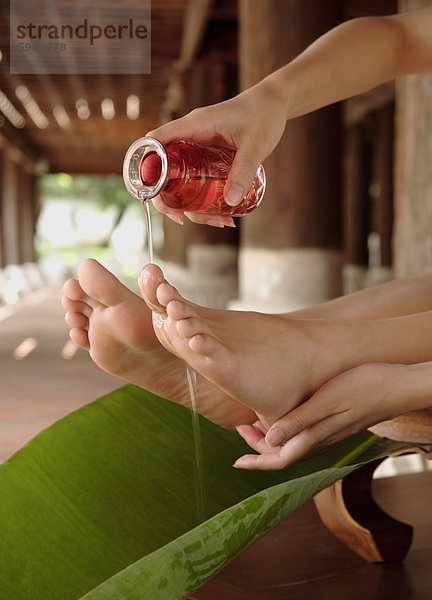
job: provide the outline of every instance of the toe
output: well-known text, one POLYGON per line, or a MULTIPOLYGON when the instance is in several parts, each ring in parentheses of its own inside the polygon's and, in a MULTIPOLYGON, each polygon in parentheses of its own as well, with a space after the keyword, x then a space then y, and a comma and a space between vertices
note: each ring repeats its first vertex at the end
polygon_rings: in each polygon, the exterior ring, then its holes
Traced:
MULTIPOLYGON (((211 332, 207 325, 201 320, 196 318, 187 318, 185 319, 178 320, 176 325, 178 333, 185 338, 191 338, 199 334, 206 334, 211 335, 211 332)), ((168 311, 168 315, 172 318, 170 314, 168 311)), ((167 307, 170 308, 172 303, 167 307)))
POLYGON ((64 296, 71 300, 78 301, 85 301, 87 297, 86 293, 82 289, 78 280, 74 279, 69 279, 64 283, 63 290, 64 296))
POLYGON ((157 290, 160 285, 166 281, 160 268, 154 264, 147 264, 141 271, 139 277, 139 285, 141 292, 143 298, 151 310, 159 312, 165 309, 159 302, 157 296, 157 290))
POLYGON ((179 321, 182 319, 188 319, 192 317, 198 317, 198 315, 194 308, 192 304, 186 301, 180 300, 172 300, 167 303, 166 310, 167 313, 170 318, 179 321))
POLYGON ((71 310, 70 306, 72 306, 71 303, 75 302, 77 306, 83 306, 85 302, 85 304, 92 308, 93 308, 99 304, 96 300, 90 297, 82 288, 79 281, 74 279, 70 279, 66 281, 63 287, 63 305, 67 310, 71 310), (65 302, 69 302, 68 306, 65 302))
POLYGON ((68 325, 73 328, 84 329, 88 328, 88 318, 83 314, 79 312, 72 312, 68 311, 65 316, 65 320, 68 325))
POLYGON ((181 297, 175 288, 165 281, 164 283, 160 284, 156 291, 157 300, 161 306, 165 308, 170 301, 177 299, 181 299, 181 297))
POLYGON ((198 354, 206 356, 210 358, 217 358, 219 354, 225 350, 224 346, 215 338, 211 335, 199 333, 200 334, 195 335, 189 339, 189 346, 192 351, 198 354))
POLYGON ((90 348, 88 333, 85 329, 81 329, 73 328, 70 332, 70 337, 73 342, 77 345, 85 349, 89 350, 90 348))
POLYGON ((78 301, 72 300, 67 296, 63 296, 62 301, 62 305, 65 309, 67 311, 75 313, 80 313, 84 314, 88 319, 93 311, 92 307, 88 304, 82 301, 78 301))
POLYGON ((82 289, 90 299, 106 306, 114 306, 124 301, 131 293, 117 278, 94 259, 86 259, 82 264, 79 270, 79 283, 82 289))

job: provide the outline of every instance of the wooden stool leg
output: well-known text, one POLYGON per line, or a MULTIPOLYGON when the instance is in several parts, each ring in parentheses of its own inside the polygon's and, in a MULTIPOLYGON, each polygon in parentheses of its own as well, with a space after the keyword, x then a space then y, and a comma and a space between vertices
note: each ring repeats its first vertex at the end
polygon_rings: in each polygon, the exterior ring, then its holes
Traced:
POLYGON ((373 472, 384 459, 380 459, 361 467, 333 485, 317 494, 314 499, 317 510, 323 522, 335 536, 345 543, 349 548, 366 560, 372 562, 389 562, 402 561, 405 557, 412 542, 413 528, 409 525, 400 522, 387 515, 374 501, 371 494, 371 484, 373 472))

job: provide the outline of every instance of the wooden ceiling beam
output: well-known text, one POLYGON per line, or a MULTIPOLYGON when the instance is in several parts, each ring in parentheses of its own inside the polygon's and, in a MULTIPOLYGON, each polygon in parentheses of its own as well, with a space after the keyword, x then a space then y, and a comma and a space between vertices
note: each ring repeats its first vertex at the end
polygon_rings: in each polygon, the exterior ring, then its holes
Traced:
POLYGON ((1 115, 0 118, 0 135, 3 135, 12 145, 16 147, 29 159, 33 162, 36 163, 43 153, 39 147, 21 130, 14 127, 5 116, 1 115))
MULTIPOLYGON (((4 42, 3 60, 0 65, 0 87, 25 118, 26 122, 23 129, 17 130, 5 119, 0 131, 24 153, 36 159, 42 156, 48 160, 51 170, 75 173, 100 173, 119 172, 125 150, 133 140, 158 125, 160 108, 163 103, 173 63, 181 59, 185 65, 194 57, 200 48, 213 0, 191 0, 186 12, 186 0, 152 0, 152 68, 150 75, 112 74, 108 78, 101 75, 77 74, 25 74, 15 75, 9 73, 9 41, 8 12, 0 7, 0 41, 4 42), (39 129, 33 122, 16 96, 15 91, 19 85, 25 85, 49 122, 48 128, 39 129), (140 98, 140 117, 136 120, 127 119, 127 97, 135 93, 140 98), (102 115, 101 102, 105 97, 113 99, 116 114, 112 120, 105 120, 102 115), (63 106, 72 124, 67 128, 60 127, 52 111, 58 106, 63 106), (90 117, 85 120, 78 119, 76 103, 79 98, 87 100, 90 110, 90 117)), ((65 4, 73 4, 73 0, 64 0, 65 4)), ((35 6, 39 0, 28 0, 35 6)))

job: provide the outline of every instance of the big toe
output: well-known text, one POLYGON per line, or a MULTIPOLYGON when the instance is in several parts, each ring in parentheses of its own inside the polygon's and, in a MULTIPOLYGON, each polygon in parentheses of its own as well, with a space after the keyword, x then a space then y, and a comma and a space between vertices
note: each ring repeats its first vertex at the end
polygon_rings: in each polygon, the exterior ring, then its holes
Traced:
POLYGON ((87 295, 102 304, 109 306, 114 306, 124 301, 126 296, 132 294, 117 278, 98 262, 93 259, 87 259, 81 264, 78 275, 79 281, 81 287, 87 295))
POLYGON ((165 281, 162 270, 155 264, 147 264, 141 271, 139 277, 139 285, 141 292, 143 298, 152 311, 160 312, 164 310, 164 306, 159 301, 157 295, 157 290, 161 284, 165 283, 165 281))

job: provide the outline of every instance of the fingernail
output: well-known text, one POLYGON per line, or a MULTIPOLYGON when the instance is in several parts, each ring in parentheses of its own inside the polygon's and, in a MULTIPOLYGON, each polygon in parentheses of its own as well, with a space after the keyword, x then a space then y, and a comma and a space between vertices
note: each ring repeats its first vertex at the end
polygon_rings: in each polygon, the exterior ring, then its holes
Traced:
POLYGON ((241 425, 236 425, 235 428, 237 433, 242 437, 243 437, 242 431, 242 427, 244 426, 241 425))
POLYGON ((222 228, 224 227, 224 224, 223 219, 215 217, 214 217, 203 220, 205 221, 202 222, 207 225, 222 228))
POLYGON ((286 439, 286 434, 284 430, 278 427, 274 427, 276 428, 269 430, 265 438, 267 445, 271 447, 275 447, 281 445, 286 439))
POLYGON ((234 468, 247 469, 254 469, 254 468, 256 464, 256 458, 258 458, 258 456, 254 455, 245 455, 237 459, 233 465, 234 468))
POLYGON ((149 276, 151 274, 147 271, 146 267, 143 267, 140 272, 138 278, 138 284, 140 288, 143 284, 143 280, 144 278, 149 276))
POLYGON ((177 223, 181 225, 183 225, 184 217, 179 215, 173 215, 169 214, 171 215, 167 215, 170 219, 177 223))
POLYGON ((225 195, 225 200, 228 205, 233 206, 237 206, 242 200, 244 196, 244 189, 242 185, 236 184, 228 184, 225 195))

